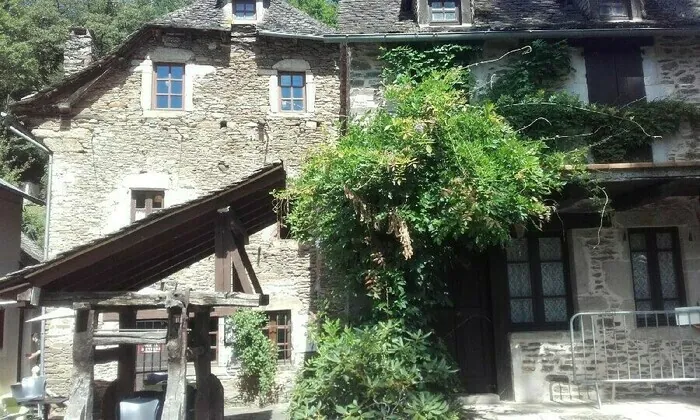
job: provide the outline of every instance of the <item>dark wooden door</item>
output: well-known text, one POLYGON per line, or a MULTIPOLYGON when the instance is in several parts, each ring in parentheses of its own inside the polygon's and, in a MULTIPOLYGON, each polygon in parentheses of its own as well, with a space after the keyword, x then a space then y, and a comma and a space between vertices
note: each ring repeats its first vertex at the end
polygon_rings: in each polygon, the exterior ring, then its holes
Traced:
POLYGON ((455 263, 447 277, 452 306, 441 310, 436 318, 436 332, 447 346, 460 369, 460 378, 466 393, 496 393, 496 382, 494 348, 493 329, 488 271, 488 261, 486 256, 465 258, 455 263))

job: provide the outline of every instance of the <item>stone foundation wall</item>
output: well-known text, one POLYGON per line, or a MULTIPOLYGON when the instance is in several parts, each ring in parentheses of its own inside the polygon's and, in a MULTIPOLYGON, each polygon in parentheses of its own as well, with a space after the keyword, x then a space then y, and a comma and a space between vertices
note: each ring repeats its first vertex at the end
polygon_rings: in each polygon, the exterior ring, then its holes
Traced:
MULTIPOLYGON (((218 34, 208 35, 195 32, 163 35, 142 45, 128 57, 123 67, 115 69, 78 104, 72 117, 32 120, 33 133, 54 151, 54 175, 50 231, 50 254, 55 255, 119 229, 130 223, 131 189, 161 189, 165 191, 165 208, 187 201, 235 182, 263 166, 277 160, 283 160, 288 174, 294 176, 309 149, 333 139, 339 111, 338 47, 312 41, 257 37, 244 33, 235 33, 225 41, 218 34), (191 99, 191 109, 184 111, 154 111, 144 107, 144 79, 155 61, 184 62, 191 85, 186 85, 185 96, 191 99), (292 115, 273 112, 270 102, 271 77, 275 65, 283 60, 308 64, 307 80, 315 90, 315 107, 311 111, 292 115)), ((315 254, 293 240, 280 239, 277 226, 273 225, 252 236, 246 248, 264 291, 270 295, 268 310, 290 310, 292 314, 292 365, 298 368, 307 350, 306 324, 310 320, 316 282, 315 254)), ((47 322, 45 364, 50 388, 60 394, 69 395, 72 359, 72 320, 64 319, 47 322)), ((214 259, 209 257, 168 278, 166 284, 203 291, 214 289, 214 259)), ((96 378, 108 380, 115 376, 115 366, 111 364, 96 368, 96 378)), ((226 398, 232 398, 235 389, 225 388, 226 398)), ((226 365, 225 361, 222 373, 225 385, 226 365)), ((218 349, 224 352, 222 340, 218 349)))
MULTIPOLYGON (((618 310, 622 311, 635 309, 633 284, 629 248, 625 233, 628 228, 674 226, 678 228, 685 290, 688 305, 693 306, 700 298, 700 223, 698 217, 700 206, 696 199, 668 199, 656 205, 619 213, 614 216, 613 228, 593 229, 574 229, 567 233, 571 265, 570 278, 574 287, 574 312, 618 310)), ((618 370, 629 377, 660 377, 662 369, 668 375, 673 366, 675 376, 680 376, 681 366, 700 367, 700 336, 692 328, 637 327, 635 320, 628 317, 596 321, 596 356, 592 351, 594 347, 590 324, 585 323, 586 332, 583 343, 579 333, 575 334, 576 372, 580 379, 584 375, 615 378, 618 370), (602 327, 605 322, 605 333, 602 327)), ((592 388, 572 385, 574 366, 572 362, 571 336, 567 330, 561 331, 511 333, 509 338, 512 361, 515 395, 516 401, 585 400, 596 399, 592 388)), ((638 397, 661 394, 692 394, 699 389, 694 385, 672 383, 668 384, 617 385, 617 392, 619 396, 638 397)), ((604 399, 610 395, 611 385, 606 385, 603 390, 604 399)))

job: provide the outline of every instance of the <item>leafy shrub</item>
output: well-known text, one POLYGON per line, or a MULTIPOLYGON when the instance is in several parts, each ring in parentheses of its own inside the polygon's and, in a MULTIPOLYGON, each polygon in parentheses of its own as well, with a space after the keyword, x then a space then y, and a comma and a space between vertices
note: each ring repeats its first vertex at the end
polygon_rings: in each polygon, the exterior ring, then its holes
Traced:
POLYGON ((232 337, 233 350, 236 361, 240 364, 239 383, 239 389, 245 402, 251 402, 256 400, 262 406, 275 400, 276 387, 275 378, 277 371, 277 350, 275 346, 262 330, 267 321, 264 313, 248 310, 239 310, 226 320, 227 333, 232 337))
POLYGON ((456 408, 443 395, 454 390, 454 369, 446 357, 438 355, 430 333, 408 329, 401 321, 387 321, 358 328, 344 327, 337 321, 325 321, 318 336, 318 351, 316 356, 308 362, 294 389, 290 408, 292 419, 351 418, 399 419, 458 419, 456 408))

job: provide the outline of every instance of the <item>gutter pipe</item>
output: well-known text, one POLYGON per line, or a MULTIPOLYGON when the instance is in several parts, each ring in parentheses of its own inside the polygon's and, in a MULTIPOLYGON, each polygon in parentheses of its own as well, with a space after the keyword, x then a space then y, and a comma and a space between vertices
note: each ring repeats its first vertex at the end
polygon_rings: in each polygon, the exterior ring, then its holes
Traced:
MULTIPOLYGON (((328 34, 314 39, 322 38, 325 43, 381 42, 422 42, 452 40, 520 39, 563 38, 591 38, 614 37, 628 37, 700 34, 700 27, 691 27, 689 28, 614 28, 592 29, 561 29, 539 30, 499 31, 492 30, 480 31, 449 32, 388 33, 360 34, 328 34)), ((261 35, 284 37, 297 37, 290 34, 272 33, 265 31, 260 31, 261 35)))
MULTIPOLYGON (((22 138, 48 155, 48 175, 46 196, 45 217, 44 248, 44 261, 49 260, 49 238, 50 240, 49 228, 51 209, 53 162, 53 152, 44 145, 40 143, 30 136, 24 133, 15 127, 11 123, 7 126, 13 133, 22 138)), ((40 347, 40 375, 45 377, 45 348, 46 320, 42 319, 41 324, 40 347)), ((8 117, 8 113, 0 112, 0 116, 3 120, 8 117)), ((42 306, 41 311, 42 316, 46 314, 46 308, 42 306)))

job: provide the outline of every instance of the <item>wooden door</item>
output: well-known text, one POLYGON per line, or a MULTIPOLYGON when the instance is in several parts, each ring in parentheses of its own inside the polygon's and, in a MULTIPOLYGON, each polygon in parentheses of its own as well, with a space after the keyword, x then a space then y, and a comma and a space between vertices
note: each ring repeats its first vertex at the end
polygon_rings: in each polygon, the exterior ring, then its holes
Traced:
POLYGON ((451 269, 447 279, 452 306, 439 311, 436 317, 436 332, 447 346, 460 369, 459 375, 466 393, 496 393, 496 383, 493 330, 488 269, 488 260, 485 255, 457 261, 451 269))

